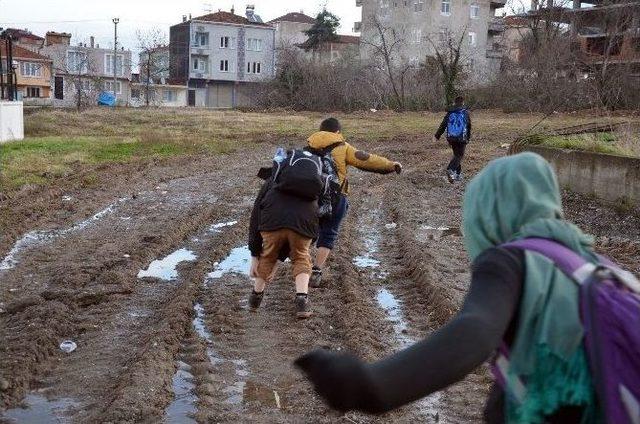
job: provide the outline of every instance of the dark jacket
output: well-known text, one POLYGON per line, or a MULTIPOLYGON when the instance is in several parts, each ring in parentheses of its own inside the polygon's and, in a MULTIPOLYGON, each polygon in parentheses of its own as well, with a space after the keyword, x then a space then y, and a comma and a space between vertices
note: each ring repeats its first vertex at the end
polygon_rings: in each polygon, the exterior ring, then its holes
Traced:
MULTIPOLYGON (((255 201, 251 216, 249 230, 249 249, 253 257, 258 257, 262 251, 262 238, 259 231, 274 231, 286 228, 290 229, 305 237, 316 240, 319 231, 318 202, 304 199, 282 192, 274 188, 272 178, 269 176, 261 188, 255 201)), ((285 259, 288 255, 288 247, 280 255, 280 259, 285 259)))
MULTIPOLYGON (((443 120, 440 126, 435 134, 436 139, 439 139, 446 130, 447 129, 449 117, 451 113, 461 110, 465 110, 467 117, 467 125, 466 138, 460 139, 452 137, 450 141, 460 141, 465 143, 469 141, 471 137, 471 119, 470 115, 468 111, 464 106, 459 108, 453 108, 448 111, 443 120)), ((446 138, 449 140, 449 137, 446 138)))

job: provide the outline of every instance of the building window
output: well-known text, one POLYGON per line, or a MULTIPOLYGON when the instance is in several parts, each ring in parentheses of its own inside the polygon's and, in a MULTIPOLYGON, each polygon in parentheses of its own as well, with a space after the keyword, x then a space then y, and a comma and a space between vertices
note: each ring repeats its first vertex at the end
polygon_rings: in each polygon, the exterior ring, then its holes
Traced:
POLYGON ((415 0, 414 3, 414 11, 417 12, 423 11, 424 7, 424 0, 415 0))
POLYGON ((82 52, 74 51, 69 51, 67 55, 67 68, 70 73, 75 73, 82 74, 87 72, 87 58, 86 53, 82 52))
POLYGON ((38 87, 27 87, 26 90, 26 97, 31 98, 39 98, 40 96, 40 88, 38 87))
POLYGON ((247 62, 247 73, 252 74, 261 74, 261 62, 247 62))
POLYGON ((140 99, 141 94, 141 90, 139 89, 132 89, 131 91, 131 95, 132 99, 140 99))
POLYGON ((192 59, 192 69, 194 72, 203 73, 207 73, 208 71, 208 61, 206 57, 198 56, 194 56, 192 59))
POLYGON ((476 33, 474 32, 469 32, 469 45, 473 47, 474 46, 476 45, 476 33))
MULTIPOLYGON (((114 91, 114 82, 112 81, 105 81, 104 86, 105 91, 107 91, 113 93, 114 91)), ((121 87, 122 89, 121 83, 117 80, 115 87, 116 89, 115 94, 121 94, 121 87)))
POLYGON ((258 52, 262 51, 262 39, 248 38, 247 43, 247 50, 250 51, 258 51, 258 52))
POLYGON ((175 92, 171 90, 163 90, 163 101, 166 102, 175 102, 177 98, 176 92, 175 92))
POLYGON ((41 77, 42 75, 41 69, 41 65, 36 63, 26 62, 21 62, 21 72, 22 76, 29 77, 41 77))
POLYGON ((229 61, 227 60, 221 60, 220 63, 220 71, 223 72, 229 72, 229 61))
POLYGON ((236 40, 234 37, 225 36, 221 36, 223 37, 220 37, 220 48, 227 48, 234 49, 236 40))
POLYGON ((473 19, 477 19, 479 18, 480 10, 480 6, 476 3, 472 3, 470 7, 470 18, 473 19))
MULTIPOLYGON (((105 54, 105 74, 110 76, 114 74, 114 54, 105 54)), ((124 71, 123 67, 124 55, 116 55, 117 64, 115 64, 116 68, 116 75, 123 76, 123 71, 124 71)))
POLYGON ((446 16, 450 16, 451 14, 451 0, 442 0, 441 3, 441 14, 446 16))
POLYGON ((415 35, 415 42, 416 44, 420 44, 422 41, 422 29, 416 29, 414 33, 415 35))
POLYGON ((208 47, 209 43, 209 33, 203 32, 195 32, 194 36, 193 45, 195 47, 208 47))

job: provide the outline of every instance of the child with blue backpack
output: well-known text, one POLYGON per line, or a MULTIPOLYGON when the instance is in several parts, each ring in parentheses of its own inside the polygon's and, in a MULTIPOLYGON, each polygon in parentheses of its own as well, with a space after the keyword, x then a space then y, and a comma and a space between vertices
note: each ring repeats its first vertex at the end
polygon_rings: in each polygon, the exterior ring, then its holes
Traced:
POLYGON ((466 190, 463 207, 463 230, 465 246, 473 263, 470 288, 460 312, 447 324, 430 336, 408 348, 374 363, 367 363, 352 355, 319 350, 306 354, 295 362, 314 384, 317 391, 332 407, 341 411, 358 410, 369 413, 384 413, 443 389, 463 378, 491 357, 495 381, 485 407, 484 418, 488 423, 590 423, 633 424, 640 422, 640 282, 632 275, 594 252, 592 238, 564 219, 559 187, 551 166, 541 157, 531 152, 494 160, 470 182, 466 190))
POLYGON ((471 137, 471 119, 469 113, 464 104, 464 99, 461 95, 454 99, 454 107, 448 111, 434 136, 434 141, 438 141, 446 129, 447 135, 446 134, 447 141, 453 152, 453 156, 447 168, 447 176, 450 182, 459 181, 462 179, 462 168, 461 164, 465 151, 467 145, 471 137))

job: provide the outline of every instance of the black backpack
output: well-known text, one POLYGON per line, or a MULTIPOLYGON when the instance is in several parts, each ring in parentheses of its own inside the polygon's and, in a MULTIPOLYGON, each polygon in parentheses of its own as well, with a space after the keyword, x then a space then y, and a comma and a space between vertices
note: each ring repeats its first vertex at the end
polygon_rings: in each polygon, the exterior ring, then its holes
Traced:
POLYGON ((322 163, 322 171, 325 178, 325 183, 323 192, 319 199, 319 218, 329 219, 333 214, 333 210, 335 210, 342 194, 343 187, 340 183, 337 171, 337 166, 331 154, 335 148, 345 144, 344 142, 338 142, 328 146, 323 149, 315 149, 307 146, 305 150, 319 157, 322 163))
POLYGON ((309 200, 318 200, 323 191, 325 183, 325 177, 322 175, 323 165, 321 158, 305 150, 290 150, 282 162, 275 162, 273 176, 274 188, 282 192, 301 198, 309 200))

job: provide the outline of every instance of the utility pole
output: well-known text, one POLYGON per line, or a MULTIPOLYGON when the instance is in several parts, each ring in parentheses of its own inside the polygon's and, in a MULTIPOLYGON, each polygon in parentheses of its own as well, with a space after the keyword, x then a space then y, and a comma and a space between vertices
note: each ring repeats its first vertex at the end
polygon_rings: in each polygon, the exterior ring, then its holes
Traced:
MULTIPOLYGON (((117 25, 119 22, 119 18, 116 17, 112 20, 114 24, 114 45, 113 68, 113 85, 114 103, 117 99, 117 25)), ((115 107, 115 102, 114 105, 115 107)))

